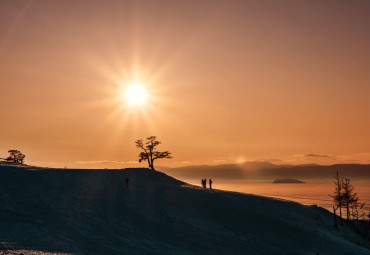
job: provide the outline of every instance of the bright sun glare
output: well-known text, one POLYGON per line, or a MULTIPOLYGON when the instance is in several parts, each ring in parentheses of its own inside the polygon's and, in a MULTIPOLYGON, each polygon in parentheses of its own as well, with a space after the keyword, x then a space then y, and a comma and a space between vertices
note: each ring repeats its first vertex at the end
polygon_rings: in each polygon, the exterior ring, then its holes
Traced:
POLYGON ((128 105, 132 106, 136 106, 143 105, 147 100, 147 92, 145 88, 141 85, 137 84, 133 84, 133 85, 128 86, 125 91, 125 97, 127 101, 128 105))

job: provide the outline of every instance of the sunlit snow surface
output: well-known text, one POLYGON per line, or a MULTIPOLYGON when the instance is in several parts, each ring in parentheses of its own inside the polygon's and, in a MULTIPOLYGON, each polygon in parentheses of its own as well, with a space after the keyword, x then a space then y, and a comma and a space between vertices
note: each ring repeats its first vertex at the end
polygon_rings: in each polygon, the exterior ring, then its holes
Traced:
POLYGON ((324 209, 305 206, 296 203, 276 200, 269 198, 230 192, 205 190, 179 181, 161 173, 145 169, 103 170, 72 170, 11 167, 5 164, 0 167, 0 253, 5 254, 198 254, 315 254, 318 250, 320 254, 370 254, 370 250, 357 244, 368 245, 365 241, 344 227, 338 232, 333 227, 333 216, 324 209), (125 187, 125 179, 129 177, 129 189, 125 187))

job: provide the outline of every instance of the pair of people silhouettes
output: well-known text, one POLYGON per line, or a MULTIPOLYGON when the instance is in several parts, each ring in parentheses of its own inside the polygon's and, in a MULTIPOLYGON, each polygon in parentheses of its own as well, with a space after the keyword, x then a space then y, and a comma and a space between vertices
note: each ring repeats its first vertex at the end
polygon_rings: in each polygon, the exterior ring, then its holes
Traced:
MULTIPOLYGON (((207 183, 207 179, 202 179, 201 183, 204 189, 205 188, 206 190, 207 186, 206 188, 207 183)), ((212 189, 212 181, 213 180, 209 179, 209 188, 212 189)))

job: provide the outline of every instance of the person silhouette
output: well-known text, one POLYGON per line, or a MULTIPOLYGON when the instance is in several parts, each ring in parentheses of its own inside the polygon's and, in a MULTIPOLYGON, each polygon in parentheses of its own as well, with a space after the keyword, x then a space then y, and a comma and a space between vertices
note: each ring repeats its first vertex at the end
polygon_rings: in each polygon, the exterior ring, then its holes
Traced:
POLYGON ((209 186, 211 190, 212 188, 212 181, 213 180, 209 179, 209 186))
POLYGON ((129 178, 126 178, 126 188, 128 188, 129 178))

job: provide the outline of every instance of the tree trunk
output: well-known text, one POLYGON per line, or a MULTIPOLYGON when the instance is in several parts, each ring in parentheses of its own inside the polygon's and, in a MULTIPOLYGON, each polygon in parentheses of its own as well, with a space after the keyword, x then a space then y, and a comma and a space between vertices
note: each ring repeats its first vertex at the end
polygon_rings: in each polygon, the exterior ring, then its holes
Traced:
POLYGON ((334 206, 333 205, 334 219, 334 226, 337 230, 338 229, 337 220, 336 214, 336 210, 334 206))
POLYGON ((148 160, 150 163, 149 162, 150 169, 154 170, 153 161, 154 161, 153 158, 153 152, 151 148, 149 150, 149 156, 148 160))
POLYGON ((348 201, 346 206, 347 208, 347 220, 350 220, 350 213, 349 208, 349 204, 348 201))
POLYGON ((149 158, 147 159, 149 168, 151 168, 151 164, 149 158))

